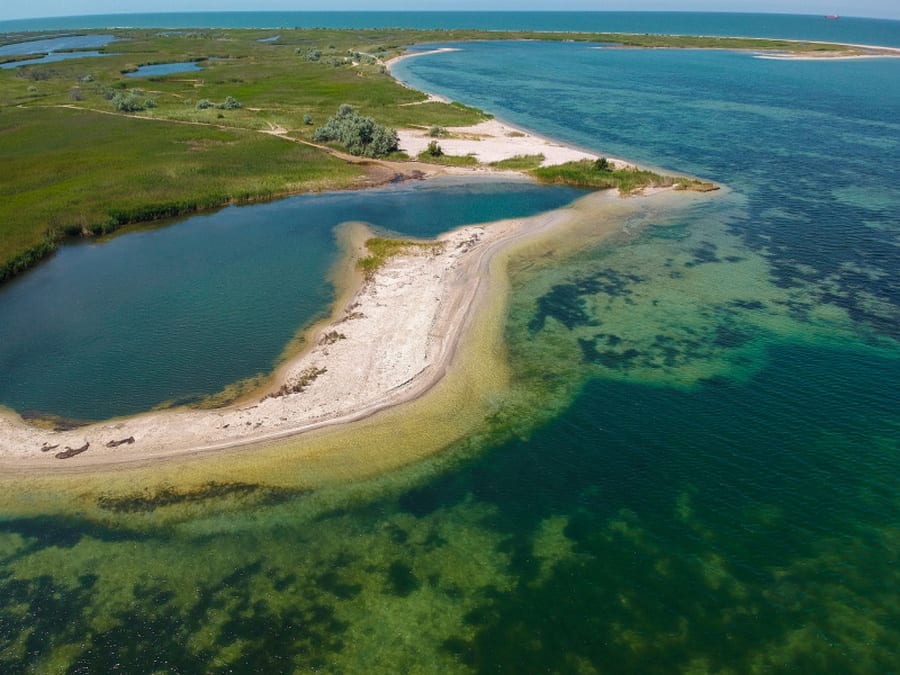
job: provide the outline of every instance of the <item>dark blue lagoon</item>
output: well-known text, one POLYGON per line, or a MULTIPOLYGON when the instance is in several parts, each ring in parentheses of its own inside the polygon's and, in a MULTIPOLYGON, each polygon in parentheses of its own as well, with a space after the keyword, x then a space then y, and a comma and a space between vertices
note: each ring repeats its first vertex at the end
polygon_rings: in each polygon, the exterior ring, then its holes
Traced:
POLYGON ((191 401, 214 393, 233 382, 271 370, 280 353, 298 329, 327 313, 334 294, 326 275, 339 254, 333 228, 345 221, 362 221, 405 236, 431 237, 460 225, 526 215, 562 206, 583 193, 569 188, 539 186, 527 181, 489 181, 473 184, 445 178, 368 191, 299 196, 260 205, 233 207, 172 225, 128 233, 105 241, 66 245, 47 264, 0 288, 0 403, 20 411, 48 413, 79 419, 98 419, 146 410, 161 403, 191 401))
POLYGON ((611 245, 557 246, 510 261, 511 299, 504 320, 510 391, 490 402, 482 427, 433 459, 367 482, 306 492, 231 477, 193 492, 135 486, 133 496, 111 497, 64 516, 10 517, 0 523, 0 663, 9 672, 203 672, 644 673, 711 672, 893 673, 900 669, 900 382, 898 250, 900 199, 900 60, 772 61, 730 52, 612 50, 575 45, 481 43, 402 62, 397 71, 415 85, 486 109, 521 126, 603 152, 719 181, 725 194, 649 208, 611 245))

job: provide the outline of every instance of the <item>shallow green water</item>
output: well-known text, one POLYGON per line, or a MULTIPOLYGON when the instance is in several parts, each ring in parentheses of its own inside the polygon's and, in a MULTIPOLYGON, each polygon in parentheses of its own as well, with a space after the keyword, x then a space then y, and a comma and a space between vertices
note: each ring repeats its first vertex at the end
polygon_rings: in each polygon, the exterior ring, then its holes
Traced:
POLYGON ((513 293, 506 327, 514 384, 479 432, 433 459, 379 480, 301 494, 236 483, 191 494, 172 492, 101 501, 101 516, 10 518, 0 523, 0 664, 9 672, 400 672, 616 673, 729 672, 889 673, 900 668, 900 360, 897 347, 897 172, 896 80, 891 64, 773 64, 731 54, 616 53, 616 65, 589 70, 593 55, 551 45, 549 53, 488 45, 442 71, 450 78, 468 71, 473 104, 486 90, 506 113, 519 106, 537 131, 568 129, 585 145, 602 129, 611 152, 669 164, 682 155, 687 169, 731 184, 732 192, 692 206, 652 210, 632 221, 614 244, 512 262, 513 293), (624 78, 629 116, 614 115, 621 98, 591 95, 624 78), (566 71, 599 76, 582 91, 566 71), (508 69, 500 84, 483 87, 497 63, 508 69), (544 97, 542 107, 526 100, 532 90, 544 97), (537 63, 555 75, 542 81, 537 63))

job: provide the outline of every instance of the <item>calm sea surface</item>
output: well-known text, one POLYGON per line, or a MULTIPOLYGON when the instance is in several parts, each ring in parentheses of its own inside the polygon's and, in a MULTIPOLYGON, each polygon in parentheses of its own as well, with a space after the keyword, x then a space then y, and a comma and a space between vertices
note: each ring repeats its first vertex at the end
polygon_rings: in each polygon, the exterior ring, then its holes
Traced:
MULTIPOLYGON (((900 669, 900 309, 900 61, 773 61, 731 52, 593 49, 585 44, 485 43, 402 62, 396 74, 416 86, 479 106, 522 126, 599 151, 715 180, 729 188, 722 194, 634 219, 616 243, 511 263, 513 294, 505 328, 514 383, 478 435, 448 449, 442 458, 369 483, 301 495, 246 487, 200 501, 196 494, 107 503, 107 517, 41 516, 0 520, 0 662, 5 672, 616 672, 639 673, 714 672, 892 673, 900 669)), ((63 252, 75 256, 157 234, 153 230, 63 252)), ((796 38, 796 17, 769 17, 771 34, 796 38)), ((278 236, 319 237, 318 250, 333 250, 330 238, 293 225, 278 236)), ((229 208, 218 227, 240 229, 240 216, 261 211, 229 208)), ((703 19, 728 23, 719 33, 746 34, 742 16, 703 19)), ((846 41, 889 43, 863 30, 846 41)), ((196 219, 172 229, 188 233, 205 225, 196 219)), ((876 22, 897 41, 896 22, 876 22)), ((44 267, 18 281, 31 284, 44 267)))

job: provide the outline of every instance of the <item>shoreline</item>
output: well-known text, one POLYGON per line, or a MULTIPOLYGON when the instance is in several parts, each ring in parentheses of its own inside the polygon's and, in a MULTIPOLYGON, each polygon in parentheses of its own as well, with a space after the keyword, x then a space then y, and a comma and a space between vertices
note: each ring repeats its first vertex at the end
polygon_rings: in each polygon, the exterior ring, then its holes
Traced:
POLYGON ((485 292, 486 272, 498 252, 571 223, 583 209, 610 199, 603 192, 586 195, 574 205, 535 216, 461 227, 436 238, 443 250, 438 252, 431 247, 391 258, 370 280, 366 280, 325 326, 315 331, 316 341, 312 348, 283 364, 275 381, 294 387, 309 379, 301 391, 263 398, 254 404, 207 410, 172 409, 105 421, 63 431, 42 429, 24 422, 15 412, 0 412, 0 473, 28 470, 61 473, 137 465, 271 443, 330 427, 340 427, 420 398, 441 381, 453 362, 466 329, 480 309, 477 298, 485 292), (399 311, 406 317, 401 326, 394 319, 399 311), (322 338, 335 333, 342 336, 331 341, 322 338), (75 453, 59 459, 58 453, 75 453))
MULTIPOLYGON (((534 216, 462 227, 437 237, 441 251, 431 248, 394 257, 369 280, 346 275, 364 241, 366 230, 351 225, 348 252, 340 264, 348 284, 340 288, 330 317, 304 330, 310 342, 278 365, 262 385, 225 407, 203 410, 178 408, 107 420, 68 430, 54 431, 29 424, 13 411, 0 410, 0 478, 101 474, 112 469, 180 466, 188 459, 269 449, 286 443, 316 445, 325 429, 336 438, 383 412, 402 417, 453 371, 460 347, 481 312, 488 285, 497 283, 497 272, 488 273, 497 257, 522 243, 561 229, 582 218, 582 210, 595 211, 617 197, 606 191, 592 193, 570 206, 534 216), (395 319, 398 311, 406 317, 401 327, 395 319)), ((557 148, 566 152, 598 157, 491 119, 487 124, 498 137, 494 143, 510 157, 529 153, 521 148, 557 148)), ((471 176, 511 173, 490 167, 464 168, 406 162, 378 162, 388 168, 423 168, 425 175, 449 174, 471 176)), ((484 135, 477 127, 460 129, 478 136, 467 141, 487 147, 484 135)), ((396 60, 445 50, 402 55, 396 60)), ((306 453, 292 449, 294 462, 306 453)), ((335 453, 353 453, 342 446, 335 453)))

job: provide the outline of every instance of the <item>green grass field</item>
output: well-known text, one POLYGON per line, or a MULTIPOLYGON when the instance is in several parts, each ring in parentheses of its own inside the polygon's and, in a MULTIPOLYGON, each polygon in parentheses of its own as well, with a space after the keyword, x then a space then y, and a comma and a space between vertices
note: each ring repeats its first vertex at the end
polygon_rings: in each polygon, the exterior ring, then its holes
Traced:
MULTIPOLYGON (((4 158, 0 194, 0 282, 49 255, 63 236, 85 232, 106 232, 125 224, 188 213, 232 203, 297 192, 349 187, 358 184, 366 167, 341 162, 322 150, 293 142, 310 140, 314 131, 345 102, 386 126, 464 126, 486 118, 483 112, 460 104, 424 103, 425 95, 401 86, 387 74, 382 62, 414 43, 484 39, 487 34, 474 31, 359 30, 281 30, 113 31, 120 39, 103 50, 110 55, 0 70, 0 157, 4 158), (205 70, 150 78, 125 77, 142 65, 196 60, 205 70), (153 102, 152 107, 129 113, 117 111, 114 97, 138 89, 135 100, 153 102), (242 103, 236 110, 216 108, 229 96, 242 103), (198 110, 200 100, 210 101, 212 106, 198 110), (279 34, 276 42, 258 41, 279 34), (277 130, 283 137, 259 133, 277 130)), ((490 33, 490 39, 594 40, 646 47, 697 47, 814 50, 841 48, 768 40, 541 33, 490 33)), ((584 180, 577 170, 538 176, 545 180, 584 180)), ((0 35, 0 44, 29 40, 34 35, 0 35)), ((508 163, 508 168, 533 168, 533 159, 508 163)), ((468 163, 468 158, 446 158, 443 163, 468 163)))

